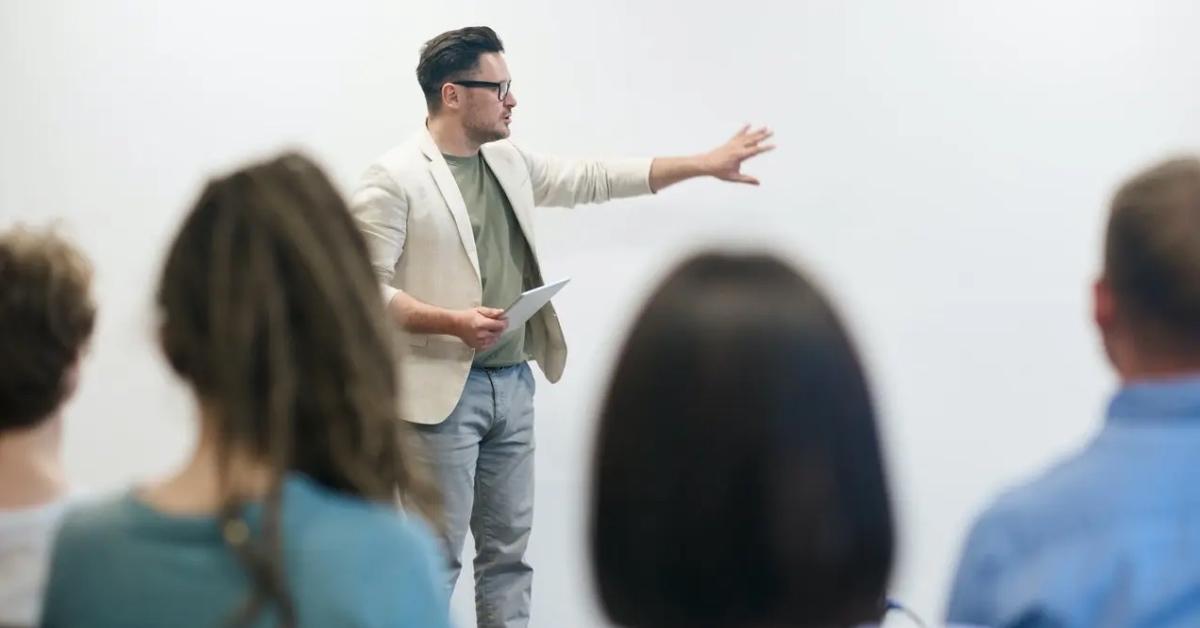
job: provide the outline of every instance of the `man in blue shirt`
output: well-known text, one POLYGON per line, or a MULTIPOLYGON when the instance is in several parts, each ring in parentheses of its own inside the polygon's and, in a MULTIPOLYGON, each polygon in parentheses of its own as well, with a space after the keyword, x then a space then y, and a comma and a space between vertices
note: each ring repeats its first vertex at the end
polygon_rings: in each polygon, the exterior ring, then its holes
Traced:
POLYGON ((1106 236, 1103 274, 1094 287, 1094 315, 1110 360, 1121 379, 1121 387, 1111 401, 1102 431, 1079 452, 1058 464, 1035 481, 1001 496, 979 519, 970 535, 954 581, 947 621, 996 626, 1144 626, 1167 627, 1200 625, 1200 158, 1166 161, 1136 176, 1120 189, 1113 200, 1106 236))

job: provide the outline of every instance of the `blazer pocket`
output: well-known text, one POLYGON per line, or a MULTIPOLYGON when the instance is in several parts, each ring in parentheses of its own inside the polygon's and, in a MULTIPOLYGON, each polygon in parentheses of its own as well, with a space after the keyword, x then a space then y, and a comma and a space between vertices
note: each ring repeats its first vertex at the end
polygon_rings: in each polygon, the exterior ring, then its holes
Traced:
POLYGON ((475 352, 460 339, 449 335, 434 334, 422 336, 427 340, 424 344, 411 346, 409 350, 414 355, 428 358, 457 360, 471 360, 475 352))

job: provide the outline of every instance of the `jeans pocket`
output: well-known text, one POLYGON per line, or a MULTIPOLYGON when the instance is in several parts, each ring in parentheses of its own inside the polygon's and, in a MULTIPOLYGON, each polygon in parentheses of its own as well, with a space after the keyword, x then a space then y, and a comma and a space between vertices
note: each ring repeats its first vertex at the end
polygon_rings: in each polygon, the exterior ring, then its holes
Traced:
POLYGON ((536 379, 528 361, 521 365, 520 377, 523 383, 529 392, 531 398, 536 392, 536 379))

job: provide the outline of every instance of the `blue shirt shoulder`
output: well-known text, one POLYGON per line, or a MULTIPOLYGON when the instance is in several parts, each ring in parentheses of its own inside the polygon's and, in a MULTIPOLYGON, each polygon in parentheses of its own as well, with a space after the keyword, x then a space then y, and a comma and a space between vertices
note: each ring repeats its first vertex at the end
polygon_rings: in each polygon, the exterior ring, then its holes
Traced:
POLYGON ((1187 379, 1127 386, 1113 398, 1104 428, 1084 449, 1056 465, 1031 482, 1003 494, 979 517, 969 534, 953 584, 947 615, 949 621, 994 626, 1091 626, 1106 622, 1112 625, 1184 626, 1200 624, 1200 548, 1195 531, 1200 523, 1200 485, 1189 479, 1200 475, 1200 380, 1187 379))

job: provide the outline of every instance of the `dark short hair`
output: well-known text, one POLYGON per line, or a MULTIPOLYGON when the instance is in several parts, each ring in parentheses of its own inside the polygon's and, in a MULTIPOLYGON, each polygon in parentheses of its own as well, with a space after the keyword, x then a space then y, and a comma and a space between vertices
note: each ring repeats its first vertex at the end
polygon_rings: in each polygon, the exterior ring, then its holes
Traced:
POLYGON ((657 289, 637 319, 621 353, 600 416, 593 482, 590 545, 601 601, 611 620, 623 626, 693 627, 771 625, 846 625, 879 620, 893 557, 893 523, 871 398, 858 358, 840 321, 825 298, 808 280, 774 257, 709 253, 687 260, 657 289))
POLYGON ((31 427, 51 415, 70 392, 69 372, 92 333, 96 309, 91 294, 92 269, 86 257, 70 243, 50 230, 35 230, 17 227, 0 235, 0 432, 31 427))
POLYGON ((1136 175, 1121 187, 1112 201, 1105 245, 1105 275, 1119 308, 1152 350, 1200 352, 1200 158, 1179 158, 1160 163, 1136 175))
POLYGON ((479 56, 486 53, 500 53, 504 51, 502 41, 490 27, 477 26, 463 28, 442 33, 425 43, 421 51, 416 73, 430 112, 437 112, 441 106, 441 87, 450 80, 464 78, 478 67, 479 56))

